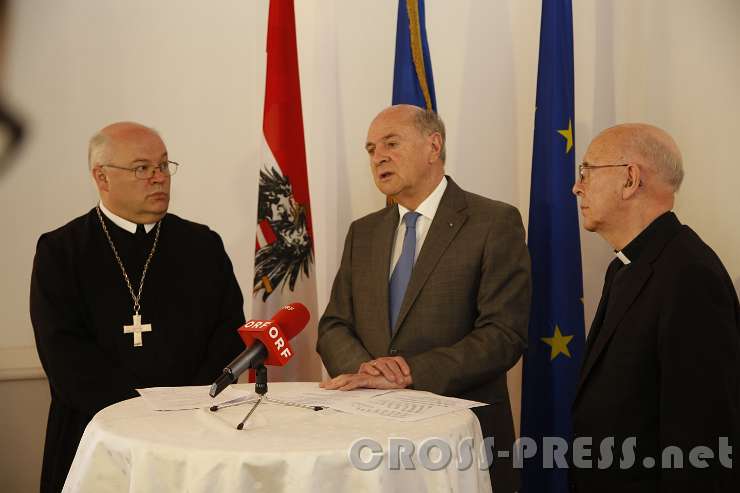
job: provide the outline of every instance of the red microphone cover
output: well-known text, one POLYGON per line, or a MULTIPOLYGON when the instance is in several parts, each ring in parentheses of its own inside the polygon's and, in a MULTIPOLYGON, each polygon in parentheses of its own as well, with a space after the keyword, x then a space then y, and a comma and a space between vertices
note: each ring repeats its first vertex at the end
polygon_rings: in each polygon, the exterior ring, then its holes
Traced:
POLYGON ((278 325, 282 330, 284 335, 290 340, 303 330, 310 319, 310 314, 307 308, 301 303, 292 303, 283 307, 272 317, 272 321, 278 325))
POLYGON ((310 318, 310 313, 302 303, 293 303, 283 307, 269 320, 250 320, 238 330, 240 336, 247 347, 251 347, 257 339, 267 347, 268 355, 264 363, 265 365, 283 366, 293 357, 293 351, 288 341, 300 332, 307 324, 310 318))

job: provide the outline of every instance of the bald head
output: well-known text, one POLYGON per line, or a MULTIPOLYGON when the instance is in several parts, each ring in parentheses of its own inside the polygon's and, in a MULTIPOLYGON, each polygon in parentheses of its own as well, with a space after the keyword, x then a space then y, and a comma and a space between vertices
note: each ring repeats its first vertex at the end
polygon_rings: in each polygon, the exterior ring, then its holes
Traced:
POLYGON ((667 132, 654 126, 640 123, 618 125, 602 131, 590 144, 584 156, 580 174, 571 190, 579 197, 584 229, 599 233, 617 250, 622 249, 655 219, 673 208, 676 192, 680 187, 683 177, 682 158, 677 145, 667 132))
POLYGON ((170 174, 164 170, 168 162, 168 154, 164 142, 155 130, 135 122, 119 122, 104 127, 91 138, 89 145, 89 163, 91 175, 98 189, 102 204, 117 216, 138 224, 146 224, 158 221, 166 214, 169 202, 170 182, 170 174), (145 169, 144 173, 136 172, 140 168, 145 169), (147 176, 147 170, 153 171, 147 176))
POLYGON ((418 131, 424 135, 429 135, 435 133, 441 134, 441 148, 439 158, 444 164, 446 157, 446 135, 445 126, 443 121, 436 112, 408 104, 397 104, 389 107, 380 112, 373 121, 373 123, 379 119, 390 117, 395 117, 401 120, 406 120, 415 126, 418 131))
POLYGON ((380 112, 369 126, 365 148, 370 159, 370 166, 376 185, 380 191, 408 209, 413 210, 426 199, 439 184, 444 177, 444 126, 436 114, 411 105, 395 105, 380 112))
POLYGON ((110 162, 117 146, 126 145, 129 141, 138 140, 143 138, 150 139, 157 139, 161 142, 161 137, 154 129, 135 122, 116 122, 105 127, 98 131, 89 141, 88 156, 88 162, 90 170, 96 165, 110 162))
POLYGON ((651 172, 674 192, 678 191, 682 182, 684 173, 681 153, 674 139, 664 130, 652 125, 641 123, 628 123, 615 126, 602 131, 594 140, 592 145, 606 145, 618 149, 624 161, 639 164, 649 168, 645 171, 651 172))

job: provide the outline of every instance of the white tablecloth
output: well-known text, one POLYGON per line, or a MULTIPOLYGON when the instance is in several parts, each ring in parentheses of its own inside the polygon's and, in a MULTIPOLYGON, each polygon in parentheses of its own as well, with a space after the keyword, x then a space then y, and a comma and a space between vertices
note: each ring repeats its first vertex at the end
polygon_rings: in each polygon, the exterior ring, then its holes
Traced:
MULTIPOLYGON (((457 467, 457 444, 467 437, 473 437, 477 456, 482 437, 477 417, 469 410, 411 423, 381 418, 360 417, 329 410, 317 411, 263 402, 251 417, 246 428, 238 432, 234 427, 244 416, 251 405, 226 408, 214 413, 206 409, 167 412, 151 411, 140 397, 113 405, 100 411, 86 428, 63 491, 68 492, 232 492, 293 492, 302 491, 331 492, 396 491, 406 493, 429 492, 491 492, 489 473, 475 466, 462 470, 457 467), (390 437, 410 439, 417 446, 427 438, 436 437, 446 440, 453 452, 453 457, 446 469, 435 471, 425 469, 413 455, 416 470, 391 470, 388 458, 388 441, 390 437), (359 438, 370 438, 382 445, 385 455, 379 468, 364 472, 354 467, 348 458, 351 445, 359 438)), ((270 383, 268 396, 275 392, 317 388, 317 383, 270 383)), ((244 389, 251 390, 252 385, 242 385, 244 389)))

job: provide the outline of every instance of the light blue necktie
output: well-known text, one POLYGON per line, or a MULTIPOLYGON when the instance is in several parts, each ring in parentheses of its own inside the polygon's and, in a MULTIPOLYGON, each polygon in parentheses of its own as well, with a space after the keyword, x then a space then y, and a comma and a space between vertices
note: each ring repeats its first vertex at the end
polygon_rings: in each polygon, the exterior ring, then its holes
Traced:
POLYGON ((389 294, 389 313, 391 336, 393 336, 396 323, 414 265, 416 245, 416 222, 420 214, 417 212, 409 211, 404 215, 403 220, 406 226, 401 255, 400 255, 390 279, 389 294))

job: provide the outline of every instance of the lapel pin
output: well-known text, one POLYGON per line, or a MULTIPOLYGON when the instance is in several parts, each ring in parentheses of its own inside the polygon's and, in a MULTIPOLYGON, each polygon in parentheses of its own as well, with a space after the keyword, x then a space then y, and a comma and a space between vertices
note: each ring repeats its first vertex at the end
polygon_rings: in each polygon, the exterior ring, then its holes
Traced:
POLYGON ((453 223, 450 222, 449 225, 450 229, 451 228, 453 227, 453 223))

